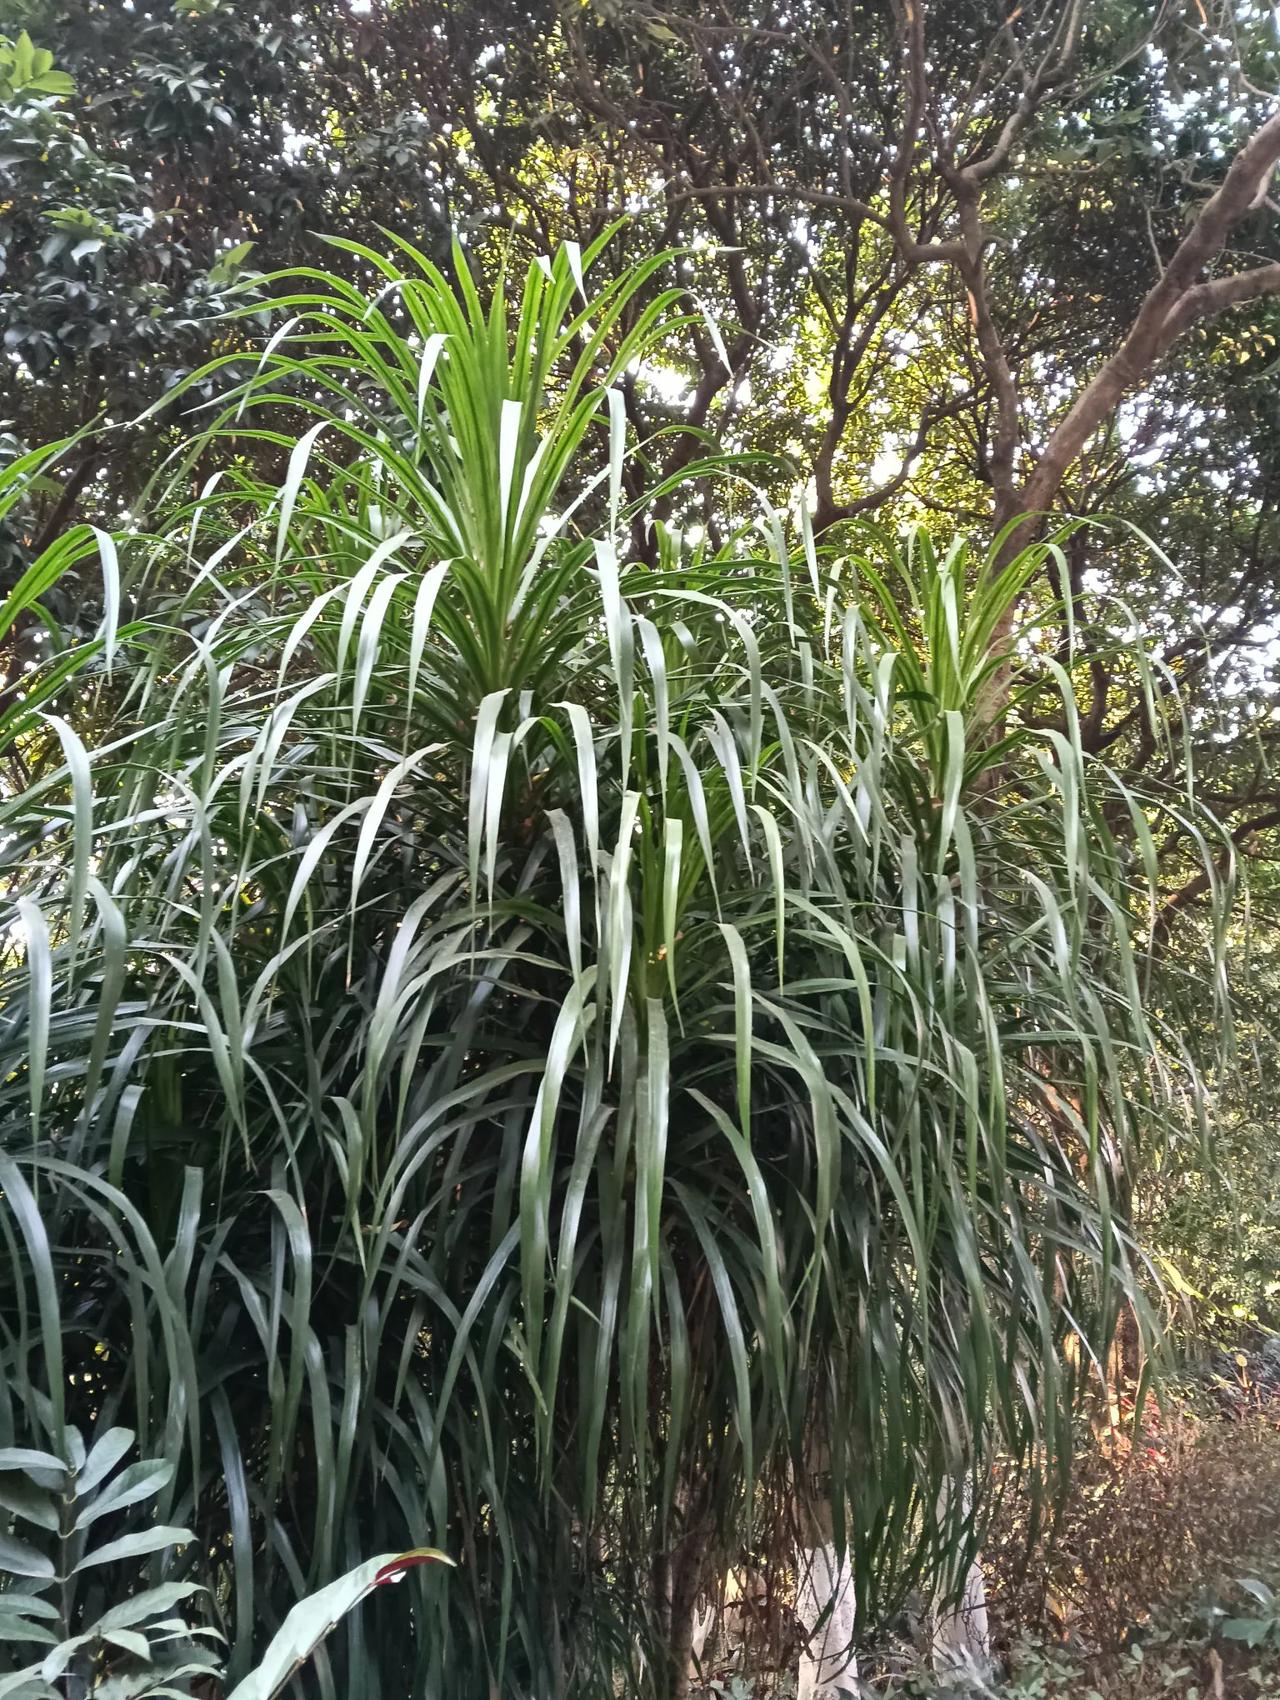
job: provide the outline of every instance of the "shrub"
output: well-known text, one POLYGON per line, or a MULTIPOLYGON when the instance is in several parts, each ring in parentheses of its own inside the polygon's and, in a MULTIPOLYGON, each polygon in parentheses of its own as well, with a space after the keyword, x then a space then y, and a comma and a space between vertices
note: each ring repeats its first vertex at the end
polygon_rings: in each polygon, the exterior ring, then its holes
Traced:
MULTIPOLYGON (((680 1598, 717 1554, 786 1547, 812 1498, 853 1558, 863 1612, 876 1614, 915 1583, 951 1585, 979 1534, 988 1455, 996 1439, 1039 1466, 1063 1457, 1076 1390, 1126 1291, 1141 1305, 1136 1258, 1119 1216, 1129 1163, 1194 1120, 1197 1082, 1176 1045, 1179 986, 1137 942, 1151 918, 1152 822, 1172 799, 1135 796, 1081 753, 1067 654, 1028 669, 998 736, 987 705, 1008 660, 995 637, 1057 545, 1002 558, 866 533, 854 554, 829 550, 751 490, 749 459, 691 466, 723 492, 724 538, 713 546, 658 523, 626 423, 624 377, 649 354, 677 300, 647 287, 660 258, 587 296, 588 256, 569 248, 485 307, 462 261, 452 284, 416 255, 357 254, 380 283, 374 298, 311 271, 275 281, 284 322, 224 408, 156 477, 144 526, 113 539, 77 529, 32 567, 16 596, 30 615, 49 585, 101 555, 106 613, 93 641, 57 650, 0 718, 15 789, 0 804, 9 912, 0 1037, 0 1142, 40 1210, 6 1187, 2 1427, 12 1433, 122 1417, 174 1471, 166 1495, 190 1528, 240 1676, 263 1626, 368 1552, 435 1542, 463 1560, 456 1588, 419 1572, 413 1608, 350 1620, 327 1693, 359 1671, 369 1693, 609 1692, 616 1675, 678 1687, 680 1598)), ((1178 804, 1212 861, 1209 824, 1186 796, 1178 804)))

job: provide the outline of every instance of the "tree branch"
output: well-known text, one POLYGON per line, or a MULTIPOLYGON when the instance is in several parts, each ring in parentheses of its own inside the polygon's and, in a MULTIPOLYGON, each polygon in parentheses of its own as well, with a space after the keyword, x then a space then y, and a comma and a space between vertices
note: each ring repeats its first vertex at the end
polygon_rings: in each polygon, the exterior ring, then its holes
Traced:
POLYGON ((1233 850, 1243 848, 1249 839, 1261 832, 1280 826, 1280 807, 1276 807, 1235 827, 1230 834, 1231 848, 1225 850, 1212 870, 1203 869, 1166 900, 1155 922, 1155 933, 1160 934, 1167 933, 1178 913, 1210 890, 1215 881, 1225 877, 1233 857, 1233 850))
POLYGON ((1247 215, 1265 189, 1280 158, 1280 115, 1278 111, 1260 127, 1236 156, 1217 192, 1211 197, 1142 304, 1126 338, 1085 387, 1052 434, 1021 494, 1020 507, 1028 514, 1041 514, 1052 502, 1068 470, 1097 429, 1127 395, 1142 382, 1180 334, 1197 319, 1223 310, 1238 302, 1280 291, 1280 265, 1269 265, 1202 284, 1199 280, 1204 270, 1220 254, 1235 226, 1247 215))
POLYGON ((901 0, 904 68, 904 110, 901 134, 889 172, 888 191, 889 223, 896 244, 904 260, 910 263, 956 263, 964 258, 964 245, 957 240, 922 242, 911 233, 906 212, 906 196, 914 162, 917 144, 928 109, 927 61, 924 25, 923 0, 901 0))
POLYGON ((1048 49, 1035 73, 1026 78, 1021 96, 1002 127, 995 142, 988 151, 968 162, 961 168, 966 178, 976 186, 982 185, 1003 168, 1017 143, 1044 103, 1045 97, 1069 76, 1083 29, 1085 0, 1069 0, 1063 7, 1048 49))
POLYGON ((853 500, 837 503, 829 499, 824 505, 821 499, 813 520, 815 532, 821 533, 834 524, 872 510, 887 501, 905 485, 914 468, 915 463, 926 448, 931 428, 941 420, 952 415, 969 402, 966 397, 949 402, 923 408, 915 439, 904 454, 902 465, 897 473, 883 484, 853 500))

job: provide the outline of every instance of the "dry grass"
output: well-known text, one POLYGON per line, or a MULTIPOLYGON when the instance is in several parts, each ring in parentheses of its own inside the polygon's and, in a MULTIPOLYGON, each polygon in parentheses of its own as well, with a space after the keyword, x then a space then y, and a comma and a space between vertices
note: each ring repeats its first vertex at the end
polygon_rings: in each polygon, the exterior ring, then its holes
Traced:
POLYGON ((1280 1429, 1274 1412, 1252 1411, 1235 1422, 1182 1409, 1148 1421, 1134 1439, 1119 1437, 1090 1457, 1083 1457, 1052 1550, 1038 1549, 1028 1562, 1020 1507, 1010 1502, 996 1528, 986 1554, 994 1649, 1014 1670, 1010 1694, 1136 1700, 1178 1695, 1183 1700, 1253 1700, 1280 1694, 1280 1649, 1250 1649, 1220 1634, 1223 1614, 1258 1611, 1237 1586, 1240 1575, 1261 1575, 1274 1587, 1280 1572, 1280 1429))

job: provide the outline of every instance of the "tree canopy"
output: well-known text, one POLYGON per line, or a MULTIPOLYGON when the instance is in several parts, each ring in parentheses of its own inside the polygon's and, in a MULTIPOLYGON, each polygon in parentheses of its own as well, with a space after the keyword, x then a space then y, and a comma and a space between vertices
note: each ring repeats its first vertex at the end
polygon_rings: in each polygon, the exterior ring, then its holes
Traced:
MULTIPOLYGON (((1259 1174, 1258 1130, 1230 1077, 1233 972, 1248 956, 1237 864, 1257 861, 1253 902, 1269 910, 1279 818, 1275 479, 1280 40, 1254 1, 697 0, 672 8, 607 0, 295 0, 22 0, 0 41, 0 317, 12 380, 0 471, 0 1205, 0 1449, 28 1478, 11 1513, 58 1537, 57 1560, 19 1542, 7 1573, 46 1580, 99 1563, 48 1508, 41 1471, 80 1490, 103 1432, 136 1434, 162 1524, 107 1545, 110 1587, 128 1592, 148 1557, 227 1638, 233 1680, 300 1597, 378 1551, 438 1544, 461 1567, 415 1574, 410 1615, 378 1599, 315 1676, 320 1693, 684 1697, 695 1594, 732 1557, 781 1572, 799 1545, 838 1551, 868 1622, 922 1589, 953 1599, 987 1521, 998 1452, 1042 1505, 1069 1460, 1075 1413, 1126 1312, 1154 1350, 1157 1273, 1220 1207, 1205 1159, 1207 1089, 1259 1174)), ((72 1681, 107 1655, 93 1594, 72 1586, 55 1609, 72 1681)), ((1264 1042, 1274 957, 1264 937, 1242 1032, 1264 1042)))
MULTIPOLYGON (((1069 562, 1074 588, 1097 581, 1119 599, 1089 638, 1088 739, 1140 768, 1149 761, 1131 681, 1107 661, 1110 639, 1132 619, 1160 635, 1170 675, 1204 702, 1196 723, 1219 750, 1217 686, 1230 679, 1234 728, 1271 747, 1275 447, 1272 140, 1242 169, 1235 203, 1204 224, 1234 157, 1267 116, 1278 50, 1265 8, 1237 0, 1213 10, 1086 1, 1024 5, 1005 23, 986 4, 623 7, 409 3, 323 6, 137 0, 123 29, 117 7, 85 0, 55 10, 32 0, 22 9, 32 43, 51 53, 55 86, 8 78, 1 314, 15 378, 9 428, 17 445, 55 440, 101 417, 130 418, 232 335, 216 315, 228 288, 307 253, 359 279, 362 262, 323 247, 322 235, 378 242, 385 228, 440 260, 456 235, 484 275, 627 218, 619 251, 681 250, 675 269, 700 309, 658 365, 624 374, 628 414, 653 472, 670 475, 718 444, 776 456, 755 475, 776 497, 811 484, 817 529, 859 514, 982 530, 1025 506, 1132 520, 1173 559, 1182 584, 1138 541, 1094 567, 1092 532, 1079 533, 1069 562), (1073 403, 1119 349, 1125 374, 1063 438, 1073 403), (1165 290, 1148 334, 1139 322, 1150 289, 1165 290)), ((28 545, 79 512, 111 515, 138 495, 149 448, 173 422, 162 412, 141 431, 77 444, 27 533, 28 545)), ((1216 796, 1253 849, 1278 799, 1259 762, 1215 774, 1216 796)), ((697 485, 659 503, 697 522, 697 485)))

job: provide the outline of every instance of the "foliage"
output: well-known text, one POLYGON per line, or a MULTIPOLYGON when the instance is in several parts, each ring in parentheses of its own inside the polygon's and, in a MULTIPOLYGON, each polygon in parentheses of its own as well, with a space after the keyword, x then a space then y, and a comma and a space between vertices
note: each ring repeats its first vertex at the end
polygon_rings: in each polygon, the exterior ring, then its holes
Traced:
POLYGON ((73 104, 77 84, 67 70, 54 66, 51 52, 22 31, 14 41, 0 36, 0 112, 5 122, 0 174, 4 197, 0 223, 0 306, 6 351, 14 370, 28 380, 14 395, 17 402, 42 394, 35 380, 58 369, 80 384, 76 425, 90 422, 97 407, 138 395, 140 360, 153 359, 170 343, 176 352, 195 319, 216 309, 207 275, 179 299, 145 258, 169 232, 148 205, 141 163, 132 164, 88 125, 73 104), (98 375, 116 366, 106 395, 94 397, 98 375))
POLYGON ((1275 1591, 1259 1578, 1238 1578, 1238 1587, 1254 1604, 1255 1609, 1250 1616, 1225 1618, 1218 1627, 1222 1636, 1229 1640, 1238 1641, 1249 1647, 1257 1647, 1269 1641, 1280 1645, 1280 1618, 1275 1591))
POLYGON ((1146 1177, 1136 1206, 1137 1231, 1159 1260, 1169 1290, 1179 1301, 1169 1318, 1194 1358, 1202 1356, 1206 1341, 1227 1352, 1226 1367, 1241 1399, 1250 1400, 1250 1384, 1267 1384, 1275 1377, 1274 1345, 1265 1341, 1280 1319, 1280 1185, 1275 1138, 1274 1012, 1276 1007, 1275 902, 1273 866, 1263 862, 1252 870, 1248 932, 1242 926, 1233 945, 1237 1060, 1214 1091, 1218 1155, 1213 1165, 1176 1165, 1146 1177), (1245 1344, 1254 1348, 1242 1371, 1233 1359, 1245 1344))
POLYGON ((988 1542, 986 1557, 996 1667, 985 1675, 952 1671, 940 1676, 922 1667, 920 1653, 892 1649, 877 1662, 864 1658, 872 1692, 958 1700, 1257 1700, 1275 1693, 1280 1667, 1275 1634, 1275 1585, 1280 1577, 1275 1531, 1280 1492, 1280 1442, 1272 1408, 1240 1423, 1185 1402, 1133 1434, 1127 1428, 1108 1433, 1102 1450, 1083 1462, 1063 1511, 1057 1545, 1026 1544, 1025 1507, 1006 1500, 988 1542))
POLYGON ((1009 1631, 1044 1624, 1083 1648, 1114 1651, 1138 1630, 1158 1604, 1186 1598, 1217 1574, 1265 1550, 1274 1525, 1280 1488, 1280 1441, 1270 1411, 1228 1422, 1173 1406, 1161 1423, 1152 1416, 1137 1435, 1117 1434, 1105 1448, 1080 1463, 1052 1552, 1026 1562, 1025 1534, 1011 1514, 988 1546, 992 1609, 1009 1631))
MULTIPOLYGON (((200 1638, 221 1639, 216 1630, 189 1622, 192 1598, 206 1592, 196 1581, 171 1579, 138 1590, 124 1585, 142 1558, 173 1573, 172 1556, 194 1540, 189 1530, 138 1523, 140 1506, 164 1493, 173 1477, 171 1464, 143 1459, 118 1470, 137 1438, 127 1429, 107 1428, 87 1450, 77 1429, 65 1426, 58 1437, 67 1449, 62 1455, 25 1447, 0 1448, 0 1502, 20 1527, 35 1526, 35 1540, 0 1539, 0 1571, 8 1580, 0 1595, 0 1643, 8 1649, 33 1644, 43 1649, 34 1662, 0 1677, 0 1691, 13 1700, 57 1700, 94 1694, 104 1700, 142 1700, 203 1694, 221 1675, 221 1662, 200 1638), (102 1541, 101 1518, 124 1532, 102 1541)), ((229 1700, 272 1700, 340 1619, 376 1587, 398 1580, 411 1568, 443 1559, 440 1553, 425 1550, 371 1559, 296 1605, 255 1668, 236 1688, 229 1700)), ((24 1184, 9 1173, 5 1186, 23 1202, 24 1184)))
POLYGON ((62 96, 70 94, 74 89, 73 79, 53 66, 53 55, 48 50, 36 48, 27 32, 23 29, 14 41, 6 38, 0 44, 0 99, 13 104, 19 97, 62 96))
MULTIPOLYGON (((1203 1700, 1265 1700, 1276 1691, 1280 1662, 1268 1641, 1271 1623, 1268 1605, 1259 1606, 1259 1593, 1270 1594, 1270 1586, 1256 1578, 1226 1578, 1197 1608, 1184 1601, 1165 1605, 1127 1647, 1094 1656, 1032 1634, 1021 1634, 1014 1646, 1009 1677, 977 1691, 990 1700, 1203 1700), (1229 1611, 1258 1614, 1229 1618, 1229 1611)), ((947 1693, 926 1682, 919 1692, 940 1695, 947 1693)), ((960 1700, 953 1690, 946 1700, 960 1700)))
POLYGON ((228 1700, 272 1700, 282 1692, 341 1619, 379 1587, 401 1581, 408 1571, 436 1562, 452 1563, 435 1549, 418 1549, 403 1553, 387 1553, 361 1564, 295 1605, 268 1646, 261 1661, 228 1696, 228 1700))
POLYGON ((373 298, 314 268, 270 281, 285 319, 247 380, 235 351, 190 384, 229 383, 230 399, 157 473, 134 531, 72 530, 32 565, 18 593, 30 611, 60 574, 100 554, 105 616, 93 639, 52 651, 3 714, 13 789, 0 803, 8 913, 0 1038, 0 1130, 8 1157, 3 1357, 14 1435, 64 1400, 73 1421, 108 1408, 141 1434, 196 1536, 189 1551, 243 1676, 258 1632, 370 1550, 434 1542, 464 1558, 458 1589, 417 1571, 413 1610, 350 1620, 320 1691, 395 1694, 598 1693, 616 1680, 666 1690, 671 1601, 653 1582, 674 1554, 786 1550, 800 1499, 828 1506, 870 1616, 917 1583, 950 1587, 981 1531, 991 1450, 1008 1447, 1037 1484, 1065 1460, 1074 1404, 1124 1296, 1145 1315, 1141 1264, 1121 1220, 1131 1166, 1195 1127, 1198 1080, 1179 1042, 1182 975, 1154 946, 1154 833, 1162 817, 1190 824, 1213 883, 1216 826, 1189 795, 1134 792, 1082 751, 1069 671, 1049 654, 1019 688, 1004 737, 992 739, 983 705, 1006 609, 1059 548, 1038 544, 999 569, 983 553, 867 531, 857 554, 816 548, 803 510, 770 507, 745 456, 687 469, 724 491, 718 545, 658 524, 653 564, 629 554, 637 468, 620 389, 683 322, 656 255, 587 292, 604 247, 564 249, 485 305, 461 253, 451 280, 413 250, 355 256, 381 278, 373 298), (1018 717, 1054 694, 1061 727, 1018 717))
MULTIPOLYGON (((628 417, 656 481, 696 461, 708 440, 778 456, 760 476, 780 503, 798 474, 815 482, 820 520, 875 512, 891 525, 927 518, 937 536, 984 535, 992 514, 1000 382, 970 313, 977 296, 953 268, 902 255, 886 227, 886 185, 900 158, 909 165, 905 207, 922 242, 955 232, 946 174, 926 144, 907 146, 901 5, 867 1, 841 14, 807 0, 778 19, 751 0, 683 7, 379 0, 354 8, 313 0, 136 0, 124 31, 115 0, 23 1, 16 14, 78 94, 43 102, 58 145, 30 134, 26 107, 2 115, 15 141, 0 186, 0 310, 15 371, 10 425, 19 446, 66 438, 104 415, 121 420, 162 395, 231 334, 215 315, 232 283, 319 256, 318 230, 378 245, 391 229, 442 262, 459 235, 486 279, 567 237, 586 246, 625 210, 631 256, 679 246, 686 277, 708 310, 622 386, 628 417)), ((1022 100, 1032 115, 1002 167, 983 178, 981 281, 1018 398, 1022 467, 1031 467, 1073 387, 1119 337, 1277 80, 1275 32, 1254 0, 1211 0, 1206 12, 1120 0, 1081 0, 1077 55, 1031 97, 1023 77, 1077 6, 1033 0, 1006 26, 975 0, 924 7, 932 94, 955 122, 956 159, 980 158, 1022 100)), ((1198 768, 1224 818, 1274 817, 1275 672, 1262 638, 1276 618, 1274 307, 1263 301, 1189 334, 1167 370, 1094 441, 1062 491, 1063 513, 1122 513, 1161 540, 1179 570, 1154 565, 1149 550, 1079 532, 1069 561, 1074 590, 1087 574, 1111 592, 1080 632, 1078 679, 1085 745, 1131 775, 1160 769, 1140 685, 1114 635, 1145 629, 1188 703, 1198 768), (1227 680, 1234 699, 1228 734, 1215 701, 1227 680)), ((83 439, 15 527, 13 570, 19 570, 75 515, 115 526, 175 427, 162 409, 137 433, 83 439)), ((654 517, 721 526, 712 485, 692 479, 658 497, 654 517)), ((1265 206, 1241 223, 1223 268, 1277 253, 1265 206)), ((1176 894, 1195 873, 1175 842, 1161 868, 1161 887, 1176 894)), ((358 253, 321 261, 361 288, 370 282, 358 253)), ((1240 848, 1266 849, 1276 820, 1240 848)), ((1052 615, 1053 583, 1029 591, 1052 615)))
MULTIPOLYGON (((170 1463, 147 1458, 117 1469, 133 1448, 136 1436, 124 1428, 107 1428, 87 1451, 77 1429, 65 1430, 69 1458, 26 1446, 0 1449, 0 1502, 24 1530, 24 1537, 0 1540, 0 1567, 10 1580, 0 1595, 0 1641, 9 1649, 32 1643, 41 1649, 35 1661, 3 1678, 3 1692, 19 1700, 96 1692, 139 1697, 191 1692, 191 1680, 218 1671, 217 1658, 196 1639, 211 1632, 189 1624, 175 1609, 201 1590, 196 1582, 175 1580, 139 1590, 120 1586, 122 1576, 138 1576, 140 1559, 172 1553, 192 1542, 190 1530, 165 1524, 137 1526, 137 1509, 121 1524, 120 1513, 161 1497, 174 1476, 170 1463)), ((5 1193, 27 1209, 35 1205, 21 1178, 6 1170, 5 1193)))

